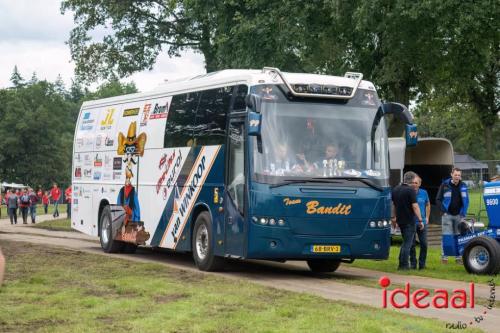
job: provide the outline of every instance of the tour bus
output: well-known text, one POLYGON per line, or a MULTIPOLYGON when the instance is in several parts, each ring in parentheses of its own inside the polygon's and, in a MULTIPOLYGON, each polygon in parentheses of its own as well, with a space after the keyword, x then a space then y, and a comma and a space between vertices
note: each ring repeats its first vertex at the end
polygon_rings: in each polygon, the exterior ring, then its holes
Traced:
POLYGON ((74 138, 72 177, 73 193, 71 221, 73 229, 99 237, 104 251, 132 253, 141 245, 192 253, 197 267, 202 270, 216 270, 221 268, 226 258, 271 260, 275 261, 302 260, 315 272, 333 272, 343 262, 351 262, 355 259, 387 259, 390 245, 390 198, 387 130, 385 116, 391 114, 405 121, 407 145, 416 145, 417 133, 411 114, 402 104, 380 102, 374 84, 362 79, 362 74, 349 72, 343 77, 285 72, 267 67, 261 70, 225 70, 165 83, 153 91, 84 102, 80 112, 74 138))

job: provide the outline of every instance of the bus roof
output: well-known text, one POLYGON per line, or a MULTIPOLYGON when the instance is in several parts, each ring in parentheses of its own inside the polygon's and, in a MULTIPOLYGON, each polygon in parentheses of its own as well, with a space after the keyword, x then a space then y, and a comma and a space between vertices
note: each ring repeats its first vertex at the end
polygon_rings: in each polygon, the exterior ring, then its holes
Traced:
MULTIPOLYGON (((167 81, 151 91, 125 95, 91 101, 83 102, 82 109, 117 104, 150 98, 198 90, 202 90, 229 85, 245 84, 249 85, 266 84, 280 84, 285 82, 278 76, 274 75, 268 71, 260 70, 228 69, 196 76, 167 81)), ((346 77, 301 73, 292 73, 283 72, 284 79, 292 84, 322 84, 351 87, 356 88, 357 80, 350 77, 346 77)), ((368 81, 361 80, 358 87, 364 89, 375 90, 374 85, 368 81)))

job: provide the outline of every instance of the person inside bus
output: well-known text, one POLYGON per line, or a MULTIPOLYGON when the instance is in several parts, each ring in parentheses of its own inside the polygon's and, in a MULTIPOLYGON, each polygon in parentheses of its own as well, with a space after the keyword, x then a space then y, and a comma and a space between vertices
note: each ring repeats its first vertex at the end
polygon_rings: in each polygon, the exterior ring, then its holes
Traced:
POLYGON ((313 165, 315 169, 323 172, 325 176, 334 176, 338 169, 344 167, 339 161, 343 160, 339 153, 339 148, 337 144, 327 144, 325 147, 324 155, 314 162, 313 165))
POLYGON ((282 176, 286 174, 294 173, 299 172, 303 172, 304 170, 293 156, 294 155, 289 153, 288 144, 278 143, 274 148, 274 159, 270 164, 270 171, 271 175, 275 175, 282 176))

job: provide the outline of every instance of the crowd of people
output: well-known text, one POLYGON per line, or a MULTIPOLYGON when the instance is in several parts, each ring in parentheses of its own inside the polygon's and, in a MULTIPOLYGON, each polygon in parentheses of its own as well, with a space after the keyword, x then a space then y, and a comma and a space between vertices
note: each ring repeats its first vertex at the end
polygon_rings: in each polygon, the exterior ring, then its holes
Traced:
MULTIPOLYGON (((28 224, 28 218, 30 218, 32 224, 36 223, 37 207, 39 204, 43 205, 44 213, 48 215, 48 208, 51 203, 54 207, 53 216, 55 218, 59 217, 59 204, 63 199, 61 190, 55 182, 50 190, 43 190, 41 186, 36 191, 30 187, 26 187, 18 189, 11 188, 7 190, 2 194, 0 194, 0 203, 5 204, 11 224, 17 224, 18 216, 19 214, 22 218, 23 224, 28 224)), ((71 216, 71 207, 72 191, 71 185, 65 190, 64 199, 67 205, 67 213, 69 219, 71 216)))
MULTIPOLYGON (((416 173, 409 171, 404 174, 403 183, 395 187, 392 191, 393 212, 391 220, 394 226, 399 226, 403 240, 399 255, 398 270, 421 269, 426 269, 428 220, 430 215, 430 204, 427 192, 421 188, 422 180, 416 173), (417 236, 420 243, 420 251, 417 267, 416 248, 416 240, 417 236)), ((467 214, 469 203, 469 198, 467 186, 461 179, 461 169, 454 167, 452 171, 450 177, 441 184, 436 197, 436 204, 441 211, 442 235, 456 235, 460 234, 458 226, 467 214)), ((448 258, 442 250, 442 264, 448 263, 448 258)), ((455 260, 457 264, 462 264, 462 258, 457 256, 455 260)))

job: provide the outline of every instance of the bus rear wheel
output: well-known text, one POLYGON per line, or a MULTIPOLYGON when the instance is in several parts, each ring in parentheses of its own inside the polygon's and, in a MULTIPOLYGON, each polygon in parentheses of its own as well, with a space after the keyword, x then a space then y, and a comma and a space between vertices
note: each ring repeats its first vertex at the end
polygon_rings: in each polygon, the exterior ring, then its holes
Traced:
POLYGON ((198 269, 205 271, 215 271, 223 269, 224 259, 214 255, 214 239, 211 220, 209 213, 205 211, 199 214, 196 220, 194 227, 192 239, 192 246, 193 258, 198 269))
POLYGON ((111 211, 109 206, 105 206, 101 214, 100 221, 100 243, 103 250, 107 253, 115 253, 120 252, 123 248, 125 244, 123 242, 114 240, 112 233, 112 226, 111 222, 112 220, 111 215, 111 211))
POLYGON ((311 271, 317 273, 322 273, 333 272, 337 270, 340 265, 341 261, 336 259, 311 259, 306 261, 311 271))

